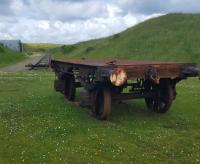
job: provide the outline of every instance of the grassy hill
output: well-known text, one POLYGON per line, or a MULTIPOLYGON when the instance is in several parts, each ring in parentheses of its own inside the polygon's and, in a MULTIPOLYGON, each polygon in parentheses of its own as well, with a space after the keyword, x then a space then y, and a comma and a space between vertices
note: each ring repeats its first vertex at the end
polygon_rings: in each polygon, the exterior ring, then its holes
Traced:
MULTIPOLYGON (((92 163, 177 163, 199 163, 200 159, 200 123, 200 103, 199 99, 200 95, 200 82, 194 78, 182 82, 177 85, 178 96, 174 102, 170 111, 163 115, 149 112, 146 108, 144 100, 131 100, 112 105, 112 112, 109 121, 100 121, 90 116, 90 110, 77 106, 77 103, 73 103, 66 101, 63 95, 56 93, 53 89, 53 84, 55 77, 53 73, 48 71, 37 71, 6 73, 0 74, 0 150, 0 163, 92 163)), ((147 21, 128 30, 112 37, 80 43, 75 45, 69 45, 53 48, 52 51, 57 58, 80 58, 84 56, 88 58, 119 58, 173 60, 180 60, 197 61, 199 64, 199 33, 198 29, 199 25, 199 15, 191 15, 173 14, 147 21)), ((47 46, 46 51, 51 47, 48 45, 32 45, 36 49, 28 47, 27 52, 42 52, 37 48, 47 46)), ((1 47, 4 54, 9 54, 13 56, 14 53, 1 47)), ((0 62, 5 61, 2 57, 2 53, 0 51, 0 62)), ((78 91, 76 102, 81 99, 78 91)))
POLYGON ((25 55, 17 52, 15 52, 4 47, 0 44, 0 67, 2 67, 12 64, 16 63, 24 59, 25 59, 25 55))
POLYGON ((90 58, 123 58, 145 60, 165 60, 188 61, 194 61, 200 64, 200 14, 170 14, 160 17, 151 19, 139 24, 120 33, 110 37, 84 42, 69 46, 63 46, 60 48, 53 49, 52 51, 57 58, 79 58, 83 57, 90 58))
POLYGON ((25 43, 23 44, 24 50, 28 55, 31 55, 35 53, 44 53, 50 49, 60 47, 61 45, 62 44, 57 44, 41 43, 25 43))

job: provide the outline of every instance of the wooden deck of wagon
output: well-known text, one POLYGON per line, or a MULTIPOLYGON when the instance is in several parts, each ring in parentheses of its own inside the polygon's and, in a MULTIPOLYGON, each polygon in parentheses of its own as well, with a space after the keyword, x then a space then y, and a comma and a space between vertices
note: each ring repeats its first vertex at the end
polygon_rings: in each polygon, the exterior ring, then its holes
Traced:
MULTIPOLYGON (((113 69, 119 67, 123 69, 127 72, 129 80, 130 79, 145 78, 145 74, 146 70, 152 67, 156 69, 158 73, 161 78, 175 78, 179 76, 182 69, 183 70, 186 66, 191 66, 195 67, 197 65, 193 63, 186 63, 166 62, 153 62, 135 61, 131 63, 131 62, 127 60, 122 60, 124 61, 120 63, 118 62, 113 63, 109 63, 109 60, 102 60, 98 61, 88 60, 68 60, 64 61, 56 60, 52 60, 52 66, 59 71, 65 72, 67 73, 69 69, 73 69, 85 73, 85 72, 90 73, 96 71, 95 73, 100 73, 96 70, 100 70, 113 69)), ((100 75, 96 74, 96 77, 100 75)))
POLYGON ((85 100, 92 109, 95 116, 100 119, 107 119, 111 111, 111 105, 113 101, 119 101, 129 99, 144 98, 148 109, 154 112, 160 113, 164 113, 168 111, 173 101, 176 97, 176 84, 180 81, 189 77, 194 77, 200 75, 199 71, 194 63, 186 63, 164 62, 149 62, 141 61, 119 60, 65 60, 67 61, 51 60, 51 66, 56 74, 55 87, 56 91, 62 92, 68 100, 73 101, 75 98, 76 88, 83 86, 86 91, 87 96, 81 98, 88 97, 90 100, 85 100), (123 93, 123 88, 131 87, 128 93, 123 93))

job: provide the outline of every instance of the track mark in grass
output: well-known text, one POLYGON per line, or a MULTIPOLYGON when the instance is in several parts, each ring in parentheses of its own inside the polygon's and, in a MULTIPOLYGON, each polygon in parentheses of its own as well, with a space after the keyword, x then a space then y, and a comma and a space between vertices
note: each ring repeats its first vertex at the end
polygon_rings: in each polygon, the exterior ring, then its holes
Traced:
POLYGON ((163 124, 162 127, 167 128, 173 129, 176 130, 187 130, 189 127, 189 120, 187 120, 187 119, 177 115, 174 117, 175 116, 171 117, 174 119, 168 120, 167 119, 167 123, 163 124))

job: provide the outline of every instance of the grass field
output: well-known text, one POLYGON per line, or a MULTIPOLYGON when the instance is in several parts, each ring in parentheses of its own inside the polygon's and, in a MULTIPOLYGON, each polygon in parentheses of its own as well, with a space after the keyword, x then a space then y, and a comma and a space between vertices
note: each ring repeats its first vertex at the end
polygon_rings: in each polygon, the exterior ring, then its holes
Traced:
POLYGON ((83 58, 81 57, 90 58, 122 58, 142 60, 149 60, 190 61, 196 61, 200 66, 200 29, 200 14, 169 14, 164 16, 163 16, 149 20, 130 28, 123 32, 110 37, 84 42, 69 46, 63 46, 60 48, 56 48, 51 51, 55 54, 55 57, 64 59, 69 58, 83 58))
POLYGON ((24 47, 24 51, 29 55, 31 55, 35 53, 44 53, 48 51, 50 49, 57 48, 58 46, 58 49, 61 45, 62 44, 57 44, 41 43, 24 43, 23 46, 24 47))
POLYGON ((199 102, 200 92, 199 81, 196 79, 190 79, 179 84, 177 89, 178 93, 177 99, 168 113, 163 115, 149 113, 146 108, 142 100, 136 101, 129 101, 122 104, 117 104, 113 106, 110 120, 105 122, 97 120, 89 115, 90 110, 81 108, 76 105, 65 100, 63 96, 59 93, 54 92, 53 87, 53 81, 54 77, 51 72, 30 72, 28 73, 0 73, 0 80, 0 163, 72 163, 200 163, 200 128, 199 119, 200 117, 199 102))
POLYGON ((18 62, 24 59, 25 59, 25 55, 17 52, 12 51, 6 48, 1 45, 0 46, 0 68, 6 66, 17 63, 18 62))
MULTIPOLYGON (((185 163, 200 163, 200 103, 199 99, 200 95, 200 81, 194 78, 181 82, 177 87, 178 96, 171 109, 168 113, 162 115, 148 112, 146 108, 143 100, 126 101, 120 104, 113 104, 111 118, 107 121, 100 121, 90 116, 90 110, 80 107, 75 103, 71 103, 65 100, 61 93, 56 93, 53 89, 54 74, 50 71, 38 72, 7 73, 0 73, 0 163, 4 164, 9 163, 100 163, 185 163)), ((48 52, 50 48, 55 58, 65 59, 70 58, 121 58, 145 60, 157 60, 196 61, 200 66, 200 29, 200 14, 170 14, 165 16, 149 20, 125 31, 110 37, 71 45, 25 44, 25 52, 31 54, 37 52, 48 52)), ((3 59, 0 51, 0 67, 11 62, 8 57, 3 59)), ((13 63, 20 59, 13 59, 13 63)))

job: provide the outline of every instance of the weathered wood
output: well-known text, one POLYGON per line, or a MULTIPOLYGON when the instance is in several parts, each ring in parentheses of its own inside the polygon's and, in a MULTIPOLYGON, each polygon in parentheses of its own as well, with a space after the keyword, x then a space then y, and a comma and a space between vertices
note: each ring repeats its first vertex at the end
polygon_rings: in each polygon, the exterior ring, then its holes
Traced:
POLYGON ((107 119, 111 110, 111 100, 116 101, 141 98, 145 98, 147 105, 147 107, 153 111, 160 113, 164 113, 168 111, 173 101, 176 97, 176 83, 188 77, 193 77, 200 76, 200 72, 194 63, 163 62, 120 60, 66 60, 62 61, 58 60, 51 60, 51 66, 56 74, 57 78, 55 82, 55 89, 66 95, 71 95, 69 100, 74 100, 75 93, 75 88, 80 87, 84 87, 88 94, 83 98, 82 103, 84 105, 92 106, 94 115, 98 118, 103 119, 107 119), (129 88, 129 92, 123 92, 125 88, 129 88), (73 88, 68 87, 66 91, 66 86, 72 86, 73 83, 73 88), (69 92, 73 94, 65 94, 69 92))
POLYGON ((109 77, 111 75, 109 73, 113 71, 116 68, 121 68, 125 70, 128 76, 128 79, 134 80, 135 79, 141 78, 145 78, 145 74, 148 69, 152 67, 152 68, 156 69, 160 78, 172 78, 172 79, 176 78, 180 76, 182 70, 187 67, 196 67, 196 64, 192 63, 188 63, 162 62, 151 62, 133 61, 127 60, 117 61, 114 63, 110 64, 108 60, 99 60, 101 61, 93 60, 68 60, 62 61, 56 60, 52 60, 51 64, 54 69, 58 71, 67 72, 69 68, 80 71, 80 75, 83 76, 87 74, 95 74, 96 78, 96 81, 100 81, 102 80, 102 76, 107 77, 105 76, 109 77))
POLYGON ((29 67, 29 71, 30 70, 41 68, 49 68, 50 66, 51 59, 51 55, 49 54, 48 54, 44 56, 36 63, 35 64, 31 63, 28 64, 24 66, 26 67, 29 67))

